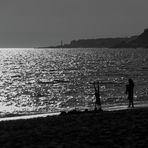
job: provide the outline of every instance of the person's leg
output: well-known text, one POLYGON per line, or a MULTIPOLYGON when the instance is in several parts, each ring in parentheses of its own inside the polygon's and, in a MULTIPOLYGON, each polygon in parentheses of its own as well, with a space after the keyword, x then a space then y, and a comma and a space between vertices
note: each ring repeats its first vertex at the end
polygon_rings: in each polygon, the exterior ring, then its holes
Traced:
POLYGON ((103 112, 102 107, 100 103, 99 109, 101 112, 102 110, 103 112))
POLYGON ((129 102, 129 107, 133 107, 133 101, 130 97, 129 102))
POLYGON ((95 109, 94 109, 96 112, 97 108, 97 104, 95 102, 95 109))
POLYGON ((132 101, 131 99, 132 107, 134 107, 133 98, 132 101))
POLYGON ((128 107, 130 107, 131 103, 130 99, 129 98, 129 103, 128 107))

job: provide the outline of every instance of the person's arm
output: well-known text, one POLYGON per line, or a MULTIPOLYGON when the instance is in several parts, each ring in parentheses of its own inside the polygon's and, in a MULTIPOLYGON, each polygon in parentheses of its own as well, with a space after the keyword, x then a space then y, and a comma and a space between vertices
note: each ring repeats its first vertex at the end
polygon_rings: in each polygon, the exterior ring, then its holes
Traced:
POLYGON ((99 92, 99 81, 97 84, 98 90, 98 94, 99 92))
POLYGON ((128 85, 126 85, 126 90, 125 92, 127 95, 128 91, 128 85))
POLYGON ((95 87, 95 82, 93 83, 94 87, 96 93, 97 92, 96 85, 95 87))

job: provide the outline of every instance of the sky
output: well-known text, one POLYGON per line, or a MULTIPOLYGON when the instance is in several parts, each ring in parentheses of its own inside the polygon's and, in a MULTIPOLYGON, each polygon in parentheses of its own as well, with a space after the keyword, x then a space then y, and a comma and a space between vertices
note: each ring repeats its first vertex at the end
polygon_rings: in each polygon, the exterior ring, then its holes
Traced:
POLYGON ((72 40, 85 39, 95 38, 116 37, 125 37, 135 35, 142 33, 144 29, 148 27, 148 21, 147 17, 148 11, 148 0, 0 0, 0 48, 17 48, 39 47, 46 46, 59 45, 62 39, 64 43, 68 43, 72 40))

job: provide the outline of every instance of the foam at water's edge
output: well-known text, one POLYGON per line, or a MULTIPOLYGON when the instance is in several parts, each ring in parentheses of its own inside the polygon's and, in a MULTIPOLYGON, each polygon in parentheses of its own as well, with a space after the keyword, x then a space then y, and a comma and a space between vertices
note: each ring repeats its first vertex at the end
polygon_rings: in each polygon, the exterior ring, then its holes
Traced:
MULTIPOLYGON (((105 106, 103 110, 108 111, 114 111, 123 110, 130 109, 129 107, 128 109, 128 104, 126 105, 120 105, 114 106, 106 107, 105 106)), ((148 102, 143 103, 145 104, 136 104, 135 103, 134 108, 143 108, 148 107, 148 102)))
MULTIPOLYGON (((30 119, 37 118, 51 116, 60 115, 60 112, 55 112, 57 113, 50 113, 42 114, 30 115, 20 116, 10 117, 0 118, 0 122, 3 121, 10 121, 15 120, 30 119)), ((120 106, 116 106, 104 107, 103 110, 106 111, 113 111, 124 110, 129 109, 127 105, 122 105, 120 106)), ((139 108, 143 108, 148 107, 148 104, 146 103, 144 104, 137 104, 135 105, 135 109, 139 108)))
POLYGON ((0 121, 6 121, 17 120, 26 119, 30 119, 42 117, 53 116, 58 115, 61 113, 59 112, 55 113, 50 113, 42 114, 30 115, 20 116, 10 117, 0 118, 0 121))

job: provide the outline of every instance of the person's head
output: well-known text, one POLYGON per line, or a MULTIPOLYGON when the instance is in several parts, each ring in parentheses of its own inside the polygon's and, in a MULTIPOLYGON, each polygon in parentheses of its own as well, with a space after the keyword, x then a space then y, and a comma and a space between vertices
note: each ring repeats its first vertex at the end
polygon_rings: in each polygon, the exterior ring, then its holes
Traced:
POLYGON ((128 81, 129 81, 129 84, 133 84, 133 81, 130 77, 128 81))

